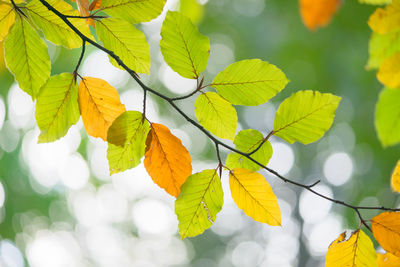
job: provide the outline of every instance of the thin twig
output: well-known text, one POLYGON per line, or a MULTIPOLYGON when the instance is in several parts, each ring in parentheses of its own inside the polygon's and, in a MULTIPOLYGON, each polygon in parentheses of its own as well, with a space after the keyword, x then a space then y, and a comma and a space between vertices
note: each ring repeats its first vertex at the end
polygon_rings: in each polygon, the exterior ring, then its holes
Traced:
POLYGON ((249 156, 250 156, 259 150, 266 141, 268 141, 268 140, 274 133, 273 129, 272 131, 269 132, 269 133, 256 148, 252 151, 246 154, 249 156))
POLYGON ((79 16, 69 15, 65 15, 66 18, 70 18, 85 19, 98 19, 109 18, 106 16, 98 16, 94 15, 84 16, 79 16))
POLYGON ((143 98, 143 122, 146 117, 146 110, 147 90, 144 90, 143 93, 144 93, 143 98))
POLYGON ((219 172, 219 176, 221 180, 222 177, 222 169, 223 165, 220 154, 219 145, 218 143, 215 143, 216 151, 217 156, 219 164, 218 163, 219 172))
POLYGON ((86 44, 86 40, 83 40, 81 51, 81 53, 76 66, 73 72, 74 78, 76 83, 76 78, 78 75, 78 70, 82 62, 85 52, 86 44))
POLYGON ((202 89, 202 85, 204 81, 204 75, 201 80, 200 79, 200 83, 198 77, 197 79, 197 85, 195 90, 188 94, 180 97, 171 98, 172 101, 181 100, 183 100, 188 98, 192 96, 198 92, 202 89))

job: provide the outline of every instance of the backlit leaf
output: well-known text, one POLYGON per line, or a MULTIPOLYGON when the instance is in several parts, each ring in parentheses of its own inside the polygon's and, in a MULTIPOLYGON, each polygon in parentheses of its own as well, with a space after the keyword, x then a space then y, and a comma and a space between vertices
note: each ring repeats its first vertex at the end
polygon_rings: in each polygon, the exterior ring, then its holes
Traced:
POLYGON ((303 22, 307 28, 311 30, 315 30, 320 27, 323 27, 329 24, 333 16, 336 12, 340 6, 341 0, 299 0, 300 6, 300 11, 303 22))
POLYGON ((348 240, 346 240, 346 232, 342 233, 329 247, 326 257, 326 267, 377 267, 376 253, 372 242, 368 236, 361 230, 357 230, 352 234, 348 240))
POLYGON ((391 89, 387 88, 380 93, 378 101, 376 106, 375 119, 375 124, 377 132, 378 137, 382 145, 385 147, 397 144, 400 142, 400 90, 391 89))
POLYGON ((84 125, 87 133, 94 137, 99 137, 106 141, 107 139, 107 132, 113 121, 126 110, 124 105, 121 102, 117 90, 110 85, 105 81, 101 79, 89 77, 84 77, 80 83, 79 88, 79 105, 84 125))
POLYGON ((217 75, 211 85, 216 88, 219 94, 230 102, 235 105, 246 105, 250 106, 262 104, 266 102, 282 90, 288 82, 288 80, 283 72, 275 66, 259 59, 253 59, 251 60, 245 60, 234 63, 230 65, 224 70, 217 75))
POLYGON ((383 61, 381 65, 377 74, 377 76, 378 80, 386 86, 394 89, 399 88, 400 90, 400 52, 397 52, 390 57, 383 61))
POLYGON ((372 225, 372 231, 375 238, 381 246, 386 251, 398 257, 400 256, 400 212, 384 212, 376 216, 371 219, 372 225))
POLYGON ((377 253, 377 259, 378 267, 396 267, 400 266, 400 258, 393 255, 394 254, 387 253, 383 254, 379 253, 377 253))
MULTIPOLYGON (((74 0, 77 4, 79 12, 80 12, 81 16, 85 17, 90 16, 90 5, 89 0, 74 0)), ((90 25, 95 26, 94 20, 90 18, 91 19, 86 19, 87 23, 90 25)))
POLYGON ((393 171, 391 178, 391 186, 393 190, 400 193, 400 160, 399 160, 396 165, 395 169, 393 171))
POLYGON ((109 163, 111 174, 123 171, 137 166, 140 162, 145 153, 145 149, 146 139, 150 129, 149 123, 145 120, 143 120, 143 114, 137 111, 126 111, 117 118, 109 128, 107 137, 108 145, 107 156, 109 163))
POLYGON ((39 36, 32 26, 21 16, 17 16, 15 23, 5 41, 5 58, 7 67, 14 75, 19 84, 20 88, 30 95, 34 99, 35 99, 40 89, 46 82, 50 75, 51 64, 46 44, 39 36))
POLYGON ((78 101, 78 86, 75 82, 74 78, 72 74, 63 73, 63 74, 52 76, 43 87, 37 98, 36 109, 36 120, 41 132, 39 139, 39 143, 56 141, 67 133, 69 128, 79 120, 80 116, 78 101))
POLYGON ((146 144, 147 148, 146 149, 144 164, 147 171, 155 183, 166 190, 166 192, 173 196, 177 197, 179 195, 182 184, 184 184, 188 176, 192 174, 191 158, 189 153, 178 138, 172 134, 166 126, 153 123, 146 144))
POLYGON ((94 0, 90 3, 89 10, 93 11, 91 10, 95 10, 100 9, 101 5, 101 0, 94 0))
MULTIPOLYGON (((150 73, 150 49, 145 36, 142 32, 135 28, 135 26, 130 23, 120 19, 112 18, 108 18, 96 22, 97 29, 96 29, 98 37, 103 43, 104 47, 111 50, 130 68, 139 73, 150 73)), ((110 57, 111 63, 115 66, 121 68, 115 60, 110 57)))
POLYGON ((175 202, 175 212, 177 215, 179 223, 179 231, 181 238, 191 237, 201 234, 215 222, 217 213, 221 210, 224 200, 221 182, 216 170, 206 170, 192 175, 188 177, 186 182, 182 185, 180 194, 175 202))
POLYGON ((119 18, 126 20, 132 23, 137 23, 150 21, 160 15, 162 11, 165 4, 165 0, 101 0, 101 9, 112 17, 119 18))
POLYGON ((337 108, 341 98, 337 96, 327 93, 321 93, 317 91, 306 90, 295 93, 283 101, 277 110, 274 122, 274 135, 279 137, 290 143, 293 143, 297 141, 304 144, 308 144, 316 141, 324 135, 327 130, 331 127, 335 114, 337 108))
POLYGON ((205 69, 207 65, 210 49, 209 38, 199 33, 197 29, 190 20, 190 19, 178 12, 168 11, 168 12, 161 28, 161 34, 162 38, 160 42, 160 49, 166 63, 175 71, 185 78, 196 79, 205 69))
POLYGON ((208 92, 200 95, 197 99, 195 103, 195 113, 196 117, 201 125, 215 135, 222 138, 233 140, 236 130, 238 120, 236 110, 231 104, 216 93, 212 92, 208 92))
POLYGON ((374 5, 379 5, 388 4, 392 3, 392 0, 357 0, 361 3, 369 4, 374 5))
POLYGON ((378 34, 374 32, 372 34, 369 43, 369 58, 367 66, 368 69, 375 69, 379 68, 382 62, 400 50, 400 31, 391 33, 383 34, 378 34))
POLYGON ((378 33, 383 34, 399 30, 400 28, 400 0, 393 0, 392 4, 387 6, 384 8, 379 8, 371 15, 369 19, 368 24, 373 31, 378 33))
MULTIPOLYGON (((27 5, 28 13, 34 22, 43 32, 47 39, 57 45, 62 45, 70 49, 80 47, 82 46, 82 40, 64 21, 46 7, 38 0, 34 0, 27 5)), ((62 13, 66 15, 80 16, 79 12, 73 9, 73 7, 61 0, 49 0, 48 3, 62 13)), ((69 21, 80 31, 86 36, 93 39, 88 26, 83 19, 75 18, 69 18, 69 21)))
MULTIPOLYGON (((240 131, 236 136, 234 140, 235 148, 245 153, 249 153, 256 149, 261 144, 264 139, 263 135, 259 131, 251 129, 240 131)), ((237 168, 241 168, 248 169, 253 171, 257 171, 262 168, 257 164, 253 162, 245 157, 239 154, 235 153, 230 153, 227 158, 225 164, 228 168, 232 169, 237 168)), ((251 157, 260 163, 266 166, 272 156, 272 147, 269 141, 266 141, 256 152, 251 155, 251 157)))
POLYGON ((15 13, 12 6, 8 4, 4 3, 0 3, 0 42, 4 40, 4 39, 7 35, 8 34, 11 27, 14 23, 15 19, 15 13))
POLYGON ((273 192, 269 184, 261 174, 249 170, 237 168, 230 172, 229 179, 230 186, 232 197, 239 208, 243 210, 246 215, 259 222, 266 223, 273 226, 281 226, 281 215, 279 206, 277 200, 277 198, 273 192))

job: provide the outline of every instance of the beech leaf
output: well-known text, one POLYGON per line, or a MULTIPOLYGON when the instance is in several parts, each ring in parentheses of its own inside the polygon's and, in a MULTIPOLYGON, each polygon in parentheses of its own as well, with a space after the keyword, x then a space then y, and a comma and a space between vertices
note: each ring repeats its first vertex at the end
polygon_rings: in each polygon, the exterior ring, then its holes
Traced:
POLYGON ((384 249, 388 252, 398 257, 400 256, 400 212, 384 212, 376 216, 371 219, 372 225, 372 231, 375 238, 382 247, 384 249))

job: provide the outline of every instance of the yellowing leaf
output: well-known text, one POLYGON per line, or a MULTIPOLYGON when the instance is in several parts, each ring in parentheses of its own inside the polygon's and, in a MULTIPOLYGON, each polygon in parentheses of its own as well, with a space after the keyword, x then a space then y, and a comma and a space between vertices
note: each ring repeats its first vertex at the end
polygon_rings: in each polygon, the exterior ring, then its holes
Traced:
POLYGON ((289 81, 281 70, 275 66, 259 59, 252 59, 236 62, 230 65, 216 76, 211 85, 216 88, 219 94, 234 105, 248 105, 250 106, 263 104, 282 90, 289 81))
POLYGON ((397 144, 400 142, 400 90, 391 89, 387 88, 380 93, 378 102, 376 106, 375 119, 375 124, 379 140, 380 140, 381 144, 385 147, 397 144))
POLYGON ((379 5, 388 4, 392 3, 392 0, 359 0, 360 3, 362 3, 374 5, 379 5))
POLYGON ((208 92, 200 95, 197 99, 195 103, 195 113, 196 117, 201 125, 212 133, 219 137, 228 139, 233 140, 236 130, 238 120, 236 111, 234 107, 227 101, 221 97, 216 93, 212 92, 208 92))
POLYGON ((171 134, 170 130, 164 125, 153 123, 147 140, 144 164, 147 171, 155 183, 166 190, 166 192, 173 196, 177 197, 179 195, 181 186, 186 180, 188 176, 192 174, 191 158, 189 153, 178 138, 171 134))
POLYGON ((375 238, 381 246, 386 251, 398 257, 400 256, 400 212, 384 212, 371 219, 372 225, 372 231, 375 238))
MULTIPOLYGON (((255 150, 262 143, 264 139, 263 135, 259 131, 251 129, 240 131, 236 136, 234 140, 234 144, 236 145, 236 149, 245 153, 249 153, 255 150)), ((261 169, 259 165, 255 163, 243 156, 237 153, 230 153, 227 158, 225 163, 226 167, 232 169, 237 168, 241 168, 248 169, 253 171, 257 171, 261 169)), ((272 156, 272 147, 269 141, 266 141, 256 152, 251 155, 251 157, 260 163, 266 166, 272 156)))
MULTIPOLYGON (((46 7, 38 0, 34 0, 27 5, 28 13, 34 22, 43 32, 47 39, 55 44, 64 46, 71 49, 83 46, 82 45, 82 40, 64 21, 46 7)), ((73 7, 62 0, 48 0, 48 3, 62 13, 66 15, 79 16, 79 12, 73 9, 73 7)), ((83 19, 75 18, 69 18, 69 21, 80 31, 86 36, 93 39, 88 26, 83 19)))
POLYGON ((400 50, 400 31, 391 33, 384 34, 380 34, 373 32, 370 39, 369 44, 369 58, 367 66, 368 69, 375 69, 379 68, 382 62, 400 50))
POLYGON ((246 215, 259 222, 266 223, 273 226, 281 226, 281 215, 279 206, 277 200, 277 198, 273 192, 269 184, 261 174, 249 170, 237 168, 230 172, 229 179, 230 186, 232 197, 239 208, 243 210, 246 215))
POLYGON ((377 259, 378 267, 399 267, 400 265, 400 258, 393 255, 389 253, 381 254, 382 253, 377 253, 377 259))
POLYGON ((110 85, 105 81, 101 79, 89 77, 84 77, 80 83, 79 88, 79 105, 84 125, 87 133, 94 137, 99 137, 106 141, 107 139, 107 132, 113 121, 126 110, 124 105, 121 102, 117 90, 110 85))
POLYGON ((217 213, 221 210, 224 200, 221 182, 216 170, 205 170, 190 176, 181 188, 181 192, 175 202, 175 212, 177 215, 179 223, 179 232, 182 238, 184 238, 198 235, 202 233, 211 226, 213 222, 215 222, 217 213))
POLYGON ((4 40, 4 39, 7 35, 8 34, 11 27, 14 23, 15 19, 15 13, 12 6, 8 4, 4 3, 0 3, 0 42, 4 40))
POLYGON ((290 143, 293 143, 297 141, 304 144, 308 144, 316 141, 324 135, 327 130, 331 127, 335 114, 337 108, 341 98, 337 96, 327 93, 321 93, 317 91, 306 90, 296 92, 282 102, 277 111, 274 122, 274 135, 279 137, 290 143))
POLYGON ((101 5, 101 0, 94 0, 90 3, 89 10, 93 11, 91 10, 95 10, 100 9, 101 5))
POLYGON ((63 74, 52 76, 42 88, 40 93, 37 98, 36 109, 36 120, 41 132, 39 139, 39 143, 56 141, 67 133, 69 128, 79 120, 80 116, 78 101, 78 87, 72 74, 63 73, 63 74))
POLYGON ((346 232, 342 233, 329 247, 326 257, 326 267, 377 267, 376 255, 374 247, 372 242, 368 236, 361 230, 357 230, 352 234, 348 240, 346 240, 346 232))
POLYGON ((162 11, 165 4, 165 0, 101 0, 101 9, 112 17, 119 18, 126 20, 132 23, 137 23, 150 21, 160 15, 162 11))
MULTIPOLYGON (((72 0, 77 3, 78 9, 81 15, 81 16, 85 17, 90 16, 90 5, 89 0, 72 0)), ((90 18, 91 19, 86 19, 87 23, 90 25, 95 26, 94 20, 90 18)))
POLYGON ((117 173, 137 166, 140 162, 145 153, 146 140, 150 127, 148 121, 143 119, 143 114, 137 111, 126 111, 117 118, 109 128, 107 137, 108 145, 107 156, 110 168, 110 174, 117 173))
POLYGON ((394 89, 399 88, 400 88, 400 52, 397 52, 390 57, 383 61, 381 65, 377 74, 377 77, 380 82, 386 86, 394 89))
POLYGON ((399 160, 394 170, 393 171, 391 178, 391 186, 393 190, 400 193, 400 160, 399 160))
MULTIPOLYGON (((97 27, 96 31, 99 39, 103 42, 104 47, 111 50, 130 68, 139 73, 150 73, 150 49, 145 36, 142 32, 135 28, 135 26, 130 23, 120 19, 112 18, 108 18, 96 22, 97 27)), ((115 66, 121 68, 117 62, 112 58, 110 56, 111 63, 115 66)))
POLYGON ((21 16, 17 16, 15 23, 6 39, 4 44, 6 64, 8 68, 14 75, 19 84, 20 88, 27 93, 34 99, 35 99, 41 88, 50 76, 51 63, 48 53, 47 46, 32 26, 21 16))
POLYGON ((339 7, 341 2, 340 0, 299 0, 300 6, 300 11, 303 22, 307 27, 307 28, 311 30, 315 30, 320 27, 323 27, 329 24, 331 20, 333 15, 335 14, 339 7))
POLYGON ((175 71, 185 78, 194 79, 198 78, 201 72, 205 70, 208 61, 210 49, 209 38, 200 34, 189 18, 186 17, 178 12, 167 11, 168 12, 161 28, 161 34, 162 38, 160 42, 160 49, 166 63, 175 71))
POLYGON ((392 4, 387 6, 383 9, 384 8, 379 8, 371 15, 369 19, 368 24, 373 31, 378 33, 383 34, 399 30, 400 28, 400 0, 393 0, 392 4))

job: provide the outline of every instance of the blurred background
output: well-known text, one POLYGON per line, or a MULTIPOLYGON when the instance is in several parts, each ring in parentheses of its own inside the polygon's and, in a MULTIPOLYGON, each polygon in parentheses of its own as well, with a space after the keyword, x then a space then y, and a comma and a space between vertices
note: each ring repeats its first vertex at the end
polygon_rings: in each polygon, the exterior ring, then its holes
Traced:
MULTIPOLYGON (((357 228, 359 223, 353 211, 331 203, 290 185, 286 185, 268 173, 263 172, 278 197, 282 213, 282 227, 273 227, 255 222, 238 209, 231 199, 227 176, 222 176, 225 198, 225 203, 213 226, 201 236, 181 240, 177 232, 178 221, 174 212, 174 199, 153 183, 142 165, 110 177, 106 157, 107 144, 99 139, 87 137, 81 121, 70 129, 67 136, 56 142, 47 144, 36 144, 39 133, 34 116, 34 105, 29 96, 20 90, 1 60, 0 87, 0 266, 28 266, 47 267, 70 266, 135 266, 139 267, 170 266, 220 267, 231 266, 324 266, 325 254, 330 243, 343 231, 357 228)), ((360 4, 355 0, 346 0, 328 27, 310 33, 301 22, 297 0, 168 0, 163 14, 157 19, 139 26, 145 32, 151 47, 152 63, 151 76, 140 76, 146 84, 170 96, 183 95, 195 89, 195 81, 181 78, 166 65, 159 51, 160 29, 166 10, 180 10, 198 24, 201 33, 210 37, 211 51, 205 78, 208 82, 229 64, 242 59, 260 58, 280 67, 291 81, 286 89, 266 104, 250 108, 237 107, 240 120, 239 129, 254 128, 266 134, 272 129, 275 112, 281 101, 295 91, 309 89, 333 93, 343 97, 331 130, 318 142, 305 146, 300 144, 290 145, 277 138, 271 138, 274 154, 268 166, 296 181, 308 184, 320 179, 321 183, 315 187, 319 192, 358 205, 383 205, 393 207, 399 206, 399 200, 390 188, 390 174, 399 156, 399 146, 383 149, 378 141, 374 127, 374 109, 381 86, 375 78, 375 72, 366 72, 365 67, 368 56, 368 40, 371 33, 366 22, 374 7, 360 4)), ((166 105, 150 95, 148 106, 148 116, 151 121, 165 124, 181 139, 192 155, 194 172, 207 168, 215 168, 217 163, 214 148, 207 138, 187 123, 166 105)), ((113 67, 105 54, 89 47, 80 70, 82 76, 101 77, 117 88, 128 110, 141 110, 143 92, 124 72, 113 67)), ((53 64, 52 73, 72 72, 80 53, 80 49, 66 50, 48 43, 53 64)), ((193 97, 179 104, 187 113, 194 117, 193 97)), ((362 212, 366 219, 376 215, 374 211, 362 212)))

